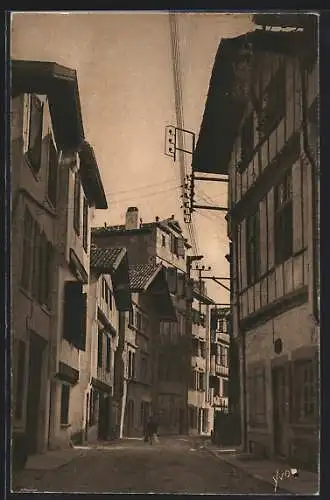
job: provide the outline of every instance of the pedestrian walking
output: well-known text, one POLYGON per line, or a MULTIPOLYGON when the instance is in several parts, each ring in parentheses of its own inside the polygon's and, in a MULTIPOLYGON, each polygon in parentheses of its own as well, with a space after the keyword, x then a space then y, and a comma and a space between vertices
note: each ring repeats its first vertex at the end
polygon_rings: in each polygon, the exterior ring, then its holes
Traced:
POLYGON ((144 441, 147 442, 148 442, 152 445, 158 430, 158 425, 156 421, 153 417, 154 416, 150 416, 148 420, 146 425, 146 429, 144 441))

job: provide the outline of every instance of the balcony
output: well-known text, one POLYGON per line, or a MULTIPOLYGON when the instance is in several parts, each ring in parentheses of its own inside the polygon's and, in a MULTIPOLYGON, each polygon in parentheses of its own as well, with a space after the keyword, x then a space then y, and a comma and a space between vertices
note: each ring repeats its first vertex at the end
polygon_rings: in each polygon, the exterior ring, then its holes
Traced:
POLYGON ((215 373, 218 375, 224 376, 228 376, 229 372, 229 368, 220 364, 216 363, 215 364, 215 373))

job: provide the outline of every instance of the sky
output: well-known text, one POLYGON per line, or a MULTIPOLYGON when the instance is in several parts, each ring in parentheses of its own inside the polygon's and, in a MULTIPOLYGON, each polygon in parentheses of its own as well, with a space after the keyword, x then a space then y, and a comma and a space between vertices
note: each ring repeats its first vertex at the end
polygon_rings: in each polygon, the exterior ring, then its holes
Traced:
MULTIPOLYGON (((174 214, 188 236, 183 221, 179 164, 164 154, 165 126, 176 124, 173 75, 172 68, 169 17, 167 12, 138 11, 130 12, 105 11, 77 13, 12 13, 11 40, 11 57, 17 59, 51 61, 76 69, 86 138, 94 148, 108 202, 109 209, 97 211, 94 225, 123 224, 128 206, 137 206, 143 222, 150 222, 157 217, 166 218, 174 214)), ((177 13, 182 83, 184 126, 198 135, 204 110, 213 63, 221 38, 234 37, 253 29, 251 16, 246 14, 202 13, 177 13)), ((225 257, 228 252, 228 243, 225 213, 208 210, 198 210, 193 219, 199 254, 205 255, 202 264, 213 269, 203 275, 229 277, 229 267, 225 257)), ((227 198, 227 184, 198 182, 196 186, 196 202, 226 206, 227 198)), ((208 294, 218 302, 229 303, 229 294, 212 280, 207 280, 208 294)), ((192 160, 186 155, 187 165, 192 160)))

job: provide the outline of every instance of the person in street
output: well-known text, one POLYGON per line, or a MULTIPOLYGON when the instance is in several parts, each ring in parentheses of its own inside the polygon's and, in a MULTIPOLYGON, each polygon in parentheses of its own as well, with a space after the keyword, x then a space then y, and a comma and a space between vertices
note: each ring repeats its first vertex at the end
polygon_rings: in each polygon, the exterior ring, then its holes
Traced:
POLYGON ((157 423, 153 416, 149 416, 146 426, 145 439, 144 437, 145 442, 150 442, 148 443, 153 444, 154 437, 157 433, 158 427, 157 423))

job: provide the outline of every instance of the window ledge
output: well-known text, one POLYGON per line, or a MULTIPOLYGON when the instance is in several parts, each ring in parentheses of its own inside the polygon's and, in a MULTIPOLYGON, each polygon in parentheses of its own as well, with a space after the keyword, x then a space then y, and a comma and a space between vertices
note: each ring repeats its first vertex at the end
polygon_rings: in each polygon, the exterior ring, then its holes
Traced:
POLYGON ((69 423, 66 424, 61 424, 60 427, 62 429, 67 429, 71 427, 73 425, 69 423))

